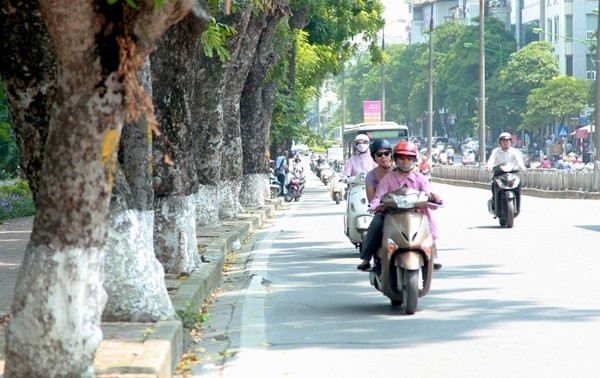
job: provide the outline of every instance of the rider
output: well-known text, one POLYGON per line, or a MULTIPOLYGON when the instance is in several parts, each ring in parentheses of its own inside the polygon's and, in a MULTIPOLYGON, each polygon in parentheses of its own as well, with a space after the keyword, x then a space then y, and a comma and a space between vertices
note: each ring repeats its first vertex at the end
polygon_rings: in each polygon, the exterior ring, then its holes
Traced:
POLYGON ((368 136, 364 134, 358 134, 354 139, 354 147, 358 153, 348 159, 345 163, 343 172, 341 176, 342 180, 356 175, 360 173, 366 173, 377 167, 377 163, 373 159, 368 153, 370 140, 368 136))
POLYGON ((370 202, 374 196, 377 186, 384 176, 393 169, 392 152, 392 146, 387 139, 378 139, 373 142, 370 148, 371 155, 373 159, 378 165, 377 167, 367 173, 365 179, 367 199, 370 202))
MULTIPOLYGON (((417 147, 413 142, 403 141, 398 143, 394 149, 394 158, 396 165, 392 172, 384 176, 377 187, 374 198, 370 201, 370 207, 376 213, 372 220, 365 238, 364 242, 361 247, 361 257, 363 260, 357 267, 357 269, 364 271, 370 268, 370 259, 380 246, 383 235, 384 215, 383 209, 380 205, 380 200, 383 195, 403 187, 411 188, 422 191, 429 194, 431 200, 441 204, 441 198, 430 191, 430 183, 422 174, 413 171, 417 157, 417 147)), ((428 208, 422 210, 427 216, 429 220, 431 233, 433 240, 438 238, 437 228, 430 214, 428 208)), ((443 266, 437 262, 433 264, 435 269, 439 269, 443 266)), ((434 251, 434 258, 438 258, 437 257, 434 251)))
MULTIPOLYGON (((502 132, 499 137, 498 142, 500 146, 494 149, 491 153, 486 165, 487 172, 491 172, 495 166, 505 163, 512 163, 517 165, 522 172, 526 169, 521 151, 515 148, 511 147, 512 139, 511 134, 507 132, 502 132)), ((495 181, 492 179, 492 197, 494 194, 494 189, 495 181)))
POLYGON ((423 174, 429 174, 432 168, 431 164, 429 163, 427 155, 423 155, 421 158, 421 162, 418 165, 418 170, 423 174))

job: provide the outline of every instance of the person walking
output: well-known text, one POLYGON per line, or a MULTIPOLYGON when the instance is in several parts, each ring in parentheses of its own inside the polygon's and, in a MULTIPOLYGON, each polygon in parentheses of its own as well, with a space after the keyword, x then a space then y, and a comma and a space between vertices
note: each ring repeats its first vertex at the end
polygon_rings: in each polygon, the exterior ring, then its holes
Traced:
POLYGON ((280 196, 284 196, 285 188, 285 184, 286 174, 288 170, 288 163, 287 158, 288 154, 287 150, 282 153, 282 150, 278 147, 276 150, 278 156, 277 157, 275 164, 277 174, 277 178, 280 184, 281 188, 280 196))

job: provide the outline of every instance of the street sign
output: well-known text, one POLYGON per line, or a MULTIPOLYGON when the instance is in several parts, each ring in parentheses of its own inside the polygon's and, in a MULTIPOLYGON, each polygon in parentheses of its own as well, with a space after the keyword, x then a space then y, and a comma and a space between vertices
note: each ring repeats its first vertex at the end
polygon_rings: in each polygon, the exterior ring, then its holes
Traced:
POLYGON ((557 133, 558 137, 567 137, 568 135, 568 127, 566 126, 559 126, 557 129, 557 133))

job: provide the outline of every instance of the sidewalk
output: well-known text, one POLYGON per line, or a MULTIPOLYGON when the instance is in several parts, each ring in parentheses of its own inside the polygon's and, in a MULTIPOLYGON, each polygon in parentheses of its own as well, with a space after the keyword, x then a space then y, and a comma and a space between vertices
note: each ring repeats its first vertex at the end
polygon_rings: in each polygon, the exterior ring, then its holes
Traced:
MULTIPOLYGON (((122 322, 102 323, 103 340, 96 353, 94 364, 96 377, 170 377, 174 375, 176 365, 184 351, 184 332, 180 320, 170 320, 151 323, 128 323, 122 322)), ((205 248, 204 257, 206 262, 185 281, 166 275, 165 280, 175 309, 184 309, 189 302, 198 309, 212 291, 220 286, 222 279, 222 271, 226 254, 232 247, 266 222, 282 204, 282 199, 268 200, 263 208, 249 208, 233 220, 224 221, 219 228, 205 228, 197 230, 198 246, 205 248)), ((0 225, 0 376, 4 370, 4 332, 7 315, 10 311, 17 274, 30 236, 33 217, 6 221, 0 225)))

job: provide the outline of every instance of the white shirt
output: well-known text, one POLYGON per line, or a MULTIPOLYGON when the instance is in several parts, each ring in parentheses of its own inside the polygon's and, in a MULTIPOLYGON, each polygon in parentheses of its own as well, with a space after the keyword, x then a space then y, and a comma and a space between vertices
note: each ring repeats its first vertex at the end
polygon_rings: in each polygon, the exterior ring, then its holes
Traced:
POLYGON ((522 155, 521 151, 515 148, 509 147, 507 151, 504 151, 499 147, 493 150, 487 162, 486 167, 490 172, 494 166, 507 162, 515 164, 519 166, 521 170, 525 170, 525 166, 522 155))

